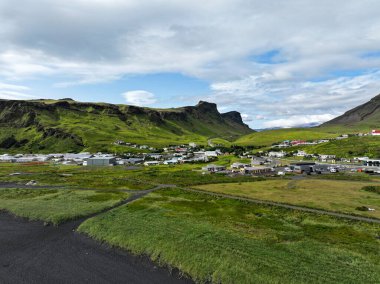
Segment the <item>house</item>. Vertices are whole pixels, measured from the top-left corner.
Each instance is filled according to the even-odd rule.
[[[306,141],[302,140],[294,140],[292,141],[291,142],[292,146],[302,145],[306,144]]]
[[[299,173],[307,173],[314,172],[314,168],[316,164],[313,162],[301,162],[299,163],[294,163],[290,165],[290,167],[294,172]]]
[[[197,144],[194,142],[190,142],[189,145],[189,147],[193,148],[197,147]]]
[[[302,150],[298,150],[296,154],[295,152],[295,156],[300,157],[304,157],[309,155],[304,151]]]
[[[266,159],[261,157],[253,157],[251,160],[251,165],[264,165],[266,161]]]
[[[375,129],[371,131],[371,135],[374,136],[380,136],[380,130],[375,130]]]
[[[368,159],[364,161],[363,160],[363,165],[373,167],[371,166],[376,167],[380,167],[380,159]]]
[[[272,168],[263,166],[257,166],[255,167],[246,167],[241,169],[240,171],[244,174],[262,174],[273,173]]]
[[[165,165],[167,165],[178,164],[179,160],[180,159],[173,158],[169,160],[166,160],[162,163]]]
[[[319,154],[321,155],[317,155],[319,156],[319,160],[322,162],[324,162],[331,161],[335,163],[336,155],[331,155]]]
[[[338,140],[347,139],[349,137],[348,134],[343,134],[338,137],[335,139]]]
[[[205,156],[208,157],[216,157],[221,153],[217,150],[213,151],[205,151]]]
[[[161,163],[158,161],[146,161],[145,163],[144,161],[144,166],[153,166],[158,165]]]
[[[132,165],[141,164],[145,161],[144,160],[143,158],[127,158],[129,159],[125,159],[121,160],[125,163],[123,163],[124,165],[128,164]]]
[[[83,162],[83,165],[90,166],[112,166],[116,165],[116,158],[114,157],[107,157],[109,156],[99,157],[100,156],[96,157],[88,158]]]
[[[241,169],[245,167],[249,167],[251,165],[243,163],[236,162],[231,165],[231,169]]]
[[[286,156],[286,152],[282,151],[277,152],[275,151],[270,151],[268,154],[269,157],[272,157],[281,158]]]
[[[226,169],[226,167],[225,166],[210,164],[204,167],[202,167],[202,171],[215,172],[225,171]]]

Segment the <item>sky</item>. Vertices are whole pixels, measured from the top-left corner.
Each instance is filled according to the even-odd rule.
[[[0,99],[72,98],[79,101],[103,102],[158,107],[175,107],[195,104],[200,100],[216,103],[220,112],[235,110],[241,112],[244,121],[253,129],[315,125],[331,119],[360,104],[364,103],[380,93],[380,0],[286,0],[233,0],[184,1],[178,0],[18,0],[0,0]]]

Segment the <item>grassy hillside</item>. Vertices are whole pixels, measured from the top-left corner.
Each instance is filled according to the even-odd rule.
[[[336,118],[321,125],[321,129],[322,128],[343,127],[350,130],[367,132],[373,129],[379,128],[380,124],[380,94],[366,103],[363,104],[348,111],[342,115]]]
[[[4,151],[29,152],[64,152],[71,151],[76,152],[84,150],[93,152],[98,151],[128,151],[125,147],[112,145],[113,141],[120,140],[135,143],[156,146],[194,142],[206,145],[209,138],[218,138],[218,143],[232,141],[242,135],[253,132],[248,126],[243,123],[239,113],[233,112],[222,114],[218,112],[215,104],[200,102],[196,107],[185,107],[176,109],[158,110],[131,106],[91,103],[81,103],[70,100],[56,101],[52,100],[28,101],[9,101],[1,100],[0,105],[0,150]]]
[[[372,136],[368,136],[364,137],[350,137],[346,139],[340,140],[334,140],[329,142],[316,145],[311,145],[295,147],[286,150],[295,150],[302,149],[311,154],[315,153],[336,155],[339,157],[354,157],[367,156],[371,158],[380,158],[380,137]]]
[[[316,128],[289,128],[287,129],[268,130],[264,131],[251,133],[247,135],[243,136],[236,140],[236,144],[243,145],[268,146],[286,140],[312,140],[328,138],[333,138],[338,137],[340,133],[344,132],[337,129],[333,130],[327,130]]]

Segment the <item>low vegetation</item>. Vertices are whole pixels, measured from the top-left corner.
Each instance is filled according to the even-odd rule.
[[[306,152],[311,154],[315,153],[319,153],[331,155],[335,155],[342,158],[357,157],[367,156],[371,158],[376,158],[380,157],[380,137],[367,136],[365,137],[350,137],[345,139],[339,140],[333,140],[329,142],[316,145],[308,145],[289,148],[288,147],[287,151],[301,150],[305,150]]]
[[[380,200],[378,194],[361,189],[364,188],[378,188],[380,183],[376,182],[365,182],[337,180],[307,179],[301,180],[277,180],[260,181],[253,183],[240,183],[220,184],[202,185],[195,188],[203,190],[251,198],[278,202],[309,207],[341,212],[351,214],[356,214],[371,217],[380,218]],[[360,206],[365,206],[376,209],[375,211],[367,212],[362,212],[355,209]]]
[[[146,254],[161,264],[179,268],[183,272],[199,282],[226,283],[377,283],[380,278],[380,262],[378,233],[380,228],[377,224],[366,224],[334,219],[330,217],[277,208],[262,206],[230,199],[216,198],[209,195],[185,192],[178,189],[168,189],[152,193],[143,198],[86,221],[79,227],[79,231],[97,239],[129,250],[136,254]]]
[[[110,207],[120,202],[128,197],[127,193],[116,192],[88,191],[53,189],[0,189],[0,209],[6,210],[16,215],[27,218],[31,220],[40,220],[52,223],[56,225],[69,220],[89,215]]]
[[[56,185],[68,187],[120,190],[126,189],[135,190],[142,190],[149,189],[159,184],[174,184],[182,186],[186,186],[202,184],[251,181],[257,180],[257,178],[246,176],[230,177],[220,174],[202,174],[201,170],[202,164],[187,164],[171,166],[134,167],[133,170],[123,166],[107,167],[58,166],[47,165],[0,164],[0,181],[9,182],[25,183],[31,180],[35,180],[41,185]],[[221,160],[222,164],[226,161]],[[19,173],[16,175],[11,175],[15,173]]]
[[[289,129],[284,129],[268,130],[252,133],[241,137],[235,141],[236,144],[241,145],[269,146],[273,144],[281,142],[285,140],[313,140],[331,138],[337,138],[339,132],[329,132],[322,129],[314,128],[287,128]]]
[[[380,186],[365,186],[362,188],[364,191],[371,192],[375,193],[380,194]]]

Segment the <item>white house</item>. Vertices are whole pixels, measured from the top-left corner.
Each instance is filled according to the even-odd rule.
[[[275,151],[270,151],[268,154],[269,157],[272,157],[281,158],[286,156],[286,152],[282,151],[277,152]]]
[[[158,165],[161,163],[158,161],[148,161],[144,162],[145,167],[146,166],[151,166]]]

